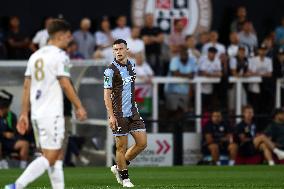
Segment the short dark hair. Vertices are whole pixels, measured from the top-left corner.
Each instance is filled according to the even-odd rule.
[[[47,29],[48,31],[48,35],[49,33],[50,37],[52,37],[58,32],[64,32],[71,31],[71,27],[69,23],[62,19],[54,19],[48,27]]]
[[[215,53],[219,52],[218,51],[215,47],[209,47],[208,50],[208,52]]]
[[[190,38],[195,37],[192,35],[186,35],[185,39],[186,41]]]
[[[250,105],[249,104],[242,107],[242,112],[246,111],[246,110],[250,109],[254,110],[254,108]]]
[[[125,44],[126,48],[127,46],[127,42],[125,40],[121,39],[118,39],[114,41],[113,45],[120,44],[122,43]]]

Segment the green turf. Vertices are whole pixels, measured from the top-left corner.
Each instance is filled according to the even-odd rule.
[[[237,166],[233,167],[193,166],[186,166],[182,167],[168,167],[160,168],[140,167],[130,168],[129,172],[132,180],[136,187],[135,188],[147,189],[158,188],[164,189],[177,188],[211,189],[227,189],[231,188],[236,189],[252,189],[250,188],[259,189],[263,188],[266,189],[284,189],[284,166],[277,166],[273,167],[265,166]],[[66,188],[71,188],[93,189],[100,188],[121,188],[117,183],[109,168],[98,167],[100,168],[65,168]],[[13,182],[22,171],[18,169],[14,169],[10,170],[0,170],[0,187],[4,186],[4,184]],[[29,187],[27,188],[50,188],[47,175],[44,175]]]

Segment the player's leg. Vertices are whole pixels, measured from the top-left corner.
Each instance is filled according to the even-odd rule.
[[[127,151],[125,157],[127,161],[128,165],[129,164],[131,160],[132,160],[147,147],[147,138],[145,125],[142,118],[140,117],[139,113],[137,113],[132,116],[131,121],[129,126],[130,130],[130,132],[135,141],[135,144],[130,147]]]
[[[115,137],[116,143],[116,156],[117,166],[119,171],[125,170],[127,169],[127,165],[126,162],[125,157],[128,141],[128,136],[117,136]]]
[[[213,143],[208,145],[208,149],[211,155],[212,159],[215,164],[220,164],[219,159],[220,154],[219,151],[219,146],[217,144]]]
[[[63,144],[59,153],[59,155],[56,161],[52,167],[51,165],[48,169],[48,175],[50,179],[51,185],[53,189],[64,189],[65,185],[64,176],[63,165],[63,161],[65,153],[67,147],[69,134],[71,131],[71,122],[69,125],[69,121],[67,119],[59,118],[61,119],[57,118],[58,126],[63,127],[65,127],[64,131],[64,135]]]
[[[230,158],[229,163],[229,165],[233,165],[235,164],[235,160],[238,152],[238,145],[236,143],[232,143],[228,145],[228,150]]]
[[[275,153],[280,160],[283,159],[284,159],[284,151],[283,151],[278,148],[277,147],[271,140],[271,139],[264,135],[261,135],[257,137],[254,140],[254,142],[255,146],[259,146],[262,143],[264,143],[271,151]]]
[[[261,143],[259,146],[260,151],[262,151],[265,158],[270,166],[276,165],[275,164],[275,163],[273,159],[272,153],[268,146],[264,143]]]
[[[117,136],[116,139],[116,158],[118,170],[119,175],[122,181],[123,188],[124,187],[134,187],[134,186],[130,181],[127,166],[125,158],[126,149],[127,149],[128,140],[128,136],[126,135],[124,136]]]
[[[127,151],[125,155],[125,159],[128,161],[130,161],[132,160],[147,147],[147,136],[145,131],[139,131],[135,132],[131,132],[131,134],[133,137],[135,141],[135,144],[130,147]]]
[[[19,140],[15,142],[14,149],[18,151],[19,151],[20,161],[20,168],[24,169],[25,167],[26,169],[27,163],[29,152],[29,142],[25,140]]]
[[[29,165],[19,178],[16,181],[16,188],[19,189],[25,188],[25,187],[39,177],[48,169],[50,165],[53,166],[58,157],[60,152],[60,150],[52,150],[42,149],[43,155],[44,156],[39,157],[30,163]]]

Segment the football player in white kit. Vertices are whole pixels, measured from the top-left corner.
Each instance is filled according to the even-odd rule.
[[[35,133],[36,139],[41,149],[43,154],[30,163],[26,169],[14,184],[6,185],[5,188],[22,189],[39,177],[47,170],[50,178],[53,189],[64,189],[64,179],[61,156],[61,151],[63,143],[65,126],[64,127],[63,104],[63,91],[74,106],[76,111],[76,116],[80,121],[87,119],[87,114],[70,81],[69,64],[69,59],[64,50],[72,39],[72,37],[69,24],[63,20],[54,19],[48,28],[50,38],[49,45],[42,48],[35,52],[29,59],[25,75],[24,88],[22,102],[22,108],[17,127],[19,133],[24,134],[29,128],[29,123],[28,114],[31,107],[31,113],[32,125]]]

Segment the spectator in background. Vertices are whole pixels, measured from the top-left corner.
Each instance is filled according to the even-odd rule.
[[[113,38],[111,32],[109,20],[108,18],[103,18],[102,22],[101,20],[100,30],[95,33],[96,48],[97,48],[93,56],[94,59],[99,59],[104,58],[108,60],[110,63],[113,59],[113,55],[112,44],[114,39]]]
[[[188,110],[189,104],[189,100],[190,88],[189,84],[168,84],[166,87],[166,94],[167,92],[166,98],[168,111],[169,109],[172,117],[173,116],[177,118],[183,114],[181,113],[187,112]],[[171,60],[169,70],[169,75],[174,77],[193,78],[198,69],[197,67],[196,60],[193,58],[188,56],[187,48],[183,46],[178,48],[180,48],[179,56],[173,57]]]
[[[162,68],[160,56],[161,54],[161,47],[163,43],[164,39],[164,36],[162,31],[159,27],[155,27],[154,24],[154,18],[152,14],[146,14],[144,28],[142,28],[141,32],[142,40],[144,41],[146,53],[146,59],[154,71],[156,76],[157,75],[161,75],[162,73]]]
[[[135,55],[139,53],[143,55],[144,57],[145,53],[145,47],[144,43],[142,39],[140,39],[140,28],[136,26],[133,26],[131,30],[131,37],[127,39],[126,38],[127,46],[129,49],[128,53],[129,57],[134,58],[135,58]]]
[[[2,142],[3,144],[2,136],[0,136],[0,170],[3,169],[8,169],[9,167],[7,160],[3,158],[3,157],[2,150],[3,152],[2,147]],[[1,133],[1,128],[0,131]]]
[[[227,53],[231,59],[232,56],[233,57],[235,57],[237,55],[239,46],[239,38],[238,33],[234,32],[231,32],[229,37],[230,41],[230,44],[227,49]]]
[[[87,59],[89,59],[91,58],[94,51],[95,43],[94,37],[93,36],[90,32],[91,22],[89,18],[83,18],[80,23],[80,29],[76,31],[73,33],[74,41],[77,43],[79,52]]]
[[[188,50],[188,53],[189,57],[195,58],[195,60],[198,60],[200,57],[200,52],[196,47],[196,41],[194,36],[192,35],[187,35],[185,39],[186,41],[186,46]]]
[[[138,81],[135,86],[135,100],[139,109],[140,113],[144,115],[144,116],[149,115],[152,109],[152,84],[151,84],[154,73],[152,69],[149,65],[145,60],[145,56],[141,53],[136,53],[135,56],[136,64],[135,68],[136,72],[137,80]],[[141,84],[139,80],[143,82]]]
[[[5,59],[6,59],[7,54],[7,50],[5,44],[5,35],[3,30],[2,29],[1,27],[0,30],[0,60]]]
[[[212,77],[221,78],[222,76],[222,68],[221,64],[220,59],[216,57],[217,55],[217,49],[214,47],[210,47],[209,46],[207,55],[200,58],[199,65],[199,74],[200,76],[209,77],[209,78]],[[202,87],[202,98],[203,104],[202,106],[204,111],[208,110],[208,109],[212,108],[213,88],[213,84],[203,84]]]
[[[49,35],[47,29],[47,28],[50,24],[51,23],[53,18],[51,17],[47,17],[44,22],[44,29],[38,31],[32,40],[31,47],[31,48],[33,52],[42,47],[46,45],[48,41]]]
[[[246,7],[242,6],[238,7],[236,12],[236,16],[235,20],[231,23],[231,32],[240,32],[242,29],[244,24],[247,20],[247,12]]]
[[[170,34],[169,39],[169,46],[171,54],[171,56],[175,56],[178,55],[179,51],[180,51],[180,47],[185,44],[185,38],[186,36],[184,32],[185,25],[182,19],[179,19],[174,21],[174,28],[172,33]]]
[[[196,47],[199,51],[200,52],[202,52],[202,49],[205,44],[209,42],[209,33],[207,32],[203,32],[199,34],[198,39],[198,44],[197,42]]]
[[[256,148],[263,152],[263,154],[265,158],[271,166],[275,164],[273,158],[272,154],[274,153],[280,160],[284,159],[284,113],[283,109],[276,109],[273,114],[273,119],[272,123],[268,126],[264,132],[264,135],[257,136],[254,140],[254,144]]]
[[[151,82],[151,77],[154,76],[154,73],[152,69],[148,63],[146,62],[142,53],[139,53],[135,54],[136,65],[135,70],[136,68],[136,74],[137,78],[142,80],[143,81],[147,83]]]
[[[246,55],[246,48],[243,46],[239,46],[237,52],[237,54],[233,57],[230,58],[230,64],[231,74],[235,77],[242,77],[247,75],[248,71],[248,67],[249,63],[248,59]]]
[[[221,111],[217,110],[214,110],[211,114],[211,118],[209,122],[204,126],[203,133],[203,152],[205,152],[209,151],[209,152],[212,157],[212,163],[217,165],[221,165],[220,159],[220,154],[228,153],[229,155],[229,165],[232,165],[231,166],[235,164],[235,159],[237,155],[238,148],[237,144],[233,142],[233,136],[227,123],[223,121],[222,115]]]
[[[274,59],[273,64],[273,74],[272,74],[275,79],[275,80],[279,78],[284,78],[284,49],[282,48],[280,48],[277,53],[277,54]]]
[[[237,54],[235,57],[231,57],[229,61],[230,67],[230,71],[232,76],[237,77],[243,77],[248,76],[248,71],[249,61],[246,55],[246,50],[245,46],[240,46],[239,45]],[[234,110],[235,106],[235,102],[236,95],[235,91],[236,89],[234,85],[229,91],[229,110],[232,111]],[[246,90],[242,89],[242,103],[245,104],[246,104],[247,101],[246,96]],[[245,84],[245,89],[247,88]]]
[[[29,143],[25,135],[20,135],[17,131],[16,127],[17,123],[17,119],[15,114],[11,111],[10,110],[10,106],[12,102],[13,96],[13,95],[4,90],[1,90],[0,97],[0,128],[1,132],[0,134],[2,139],[3,151],[7,153],[15,152],[15,151],[19,152],[20,164],[20,168],[25,168],[27,164],[28,157],[29,151]]]
[[[113,30],[112,31],[112,36],[114,40],[117,39],[124,39],[124,40],[129,38],[131,35],[131,31],[129,27],[127,25],[127,20],[126,16],[122,15],[118,17],[116,21],[117,27]]]
[[[80,59],[84,59],[84,57],[78,50],[78,46],[76,42],[75,41],[71,41],[68,46],[66,50],[66,53],[69,55],[70,59],[78,59],[76,60]]]
[[[245,21],[245,23],[243,25],[242,30],[238,33],[240,41],[240,44],[245,46],[247,47],[249,52],[249,56],[254,56],[254,51],[257,46],[258,46],[258,42],[257,37],[253,29],[252,23],[249,21]]]
[[[255,83],[251,84],[250,83],[248,87],[249,93],[249,101],[253,106],[256,112],[259,113],[264,112],[266,111],[268,107],[268,103],[271,104],[272,99],[271,99],[267,96],[269,92],[268,91],[270,82],[269,82],[272,77],[273,68],[271,59],[265,56],[266,52],[266,46],[260,46],[258,50],[258,56],[249,59],[249,71],[248,75],[251,76],[257,76],[262,77],[262,83],[260,87],[260,85]],[[266,99],[263,103],[259,103],[261,99]],[[265,97],[266,95],[266,98],[262,98]]]
[[[217,57],[218,57],[222,54],[226,53],[225,46],[222,44],[218,42],[219,35],[218,34],[216,31],[211,31],[209,35],[209,42],[204,45],[202,49],[202,53],[203,55],[207,55],[209,47],[213,47],[217,49]]]
[[[96,48],[99,50],[103,50],[112,46],[113,40],[111,32],[109,19],[106,17],[104,17],[101,22],[99,31],[95,32],[95,36]]]
[[[30,52],[29,48],[30,44],[30,40],[27,35],[24,34],[20,29],[20,21],[18,17],[16,16],[11,16],[9,20],[9,31],[7,35],[7,46],[8,58],[17,60],[20,59],[28,59],[31,52]]]
[[[282,17],[281,21],[281,25],[276,28],[275,33],[275,42],[278,47],[283,48],[284,48],[284,17]]]
[[[268,36],[266,36],[261,45],[266,47],[266,57],[268,57],[272,59],[273,59],[274,53],[274,41],[272,37]]]
[[[242,114],[243,117],[241,122],[237,124],[237,134],[239,146],[239,154],[243,157],[247,157],[255,155],[257,151],[253,143],[254,140],[257,135],[258,130],[257,126],[254,121],[254,111],[252,106],[248,105],[247,105],[243,107]]]
[[[229,61],[229,57],[226,55],[228,54],[222,53],[219,58],[221,63],[221,81],[214,86],[214,94],[216,95],[217,99],[215,102],[217,106],[215,107],[224,107],[226,110],[228,107],[228,93],[232,86],[233,85],[229,84],[229,78],[231,74],[230,69]]]

